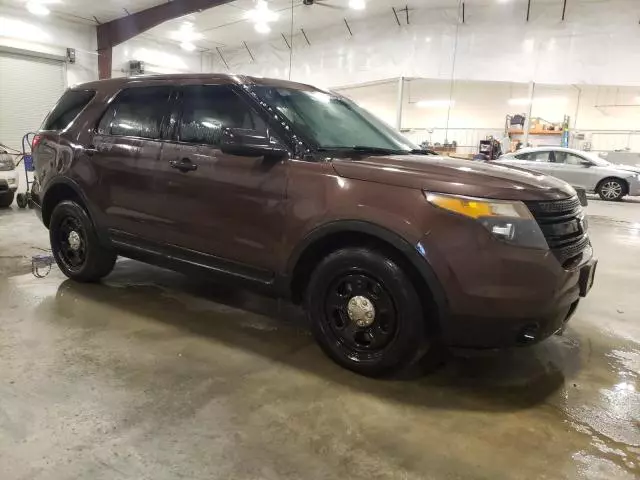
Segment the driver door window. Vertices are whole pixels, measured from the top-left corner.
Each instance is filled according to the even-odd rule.
[[[585,159],[577,155],[568,152],[560,151],[555,151],[554,153],[555,159],[555,163],[562,164],[577,166],[582,166]]]
[[[181,121],[179,126],[178,137],[181,142],[219,147],[223,129],[228,128],[241,129],[262,134],[266,136],[267,130],[265,122],[229,87],[224,85],[201,85],[197,86],[188,86],[183,88],[183,104]]]

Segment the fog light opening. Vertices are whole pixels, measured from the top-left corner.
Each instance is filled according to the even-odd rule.
[[[516,339],[518,344],[524,345],[528,344],[533,343],[537,340],[539,332],[539,324],[528,324],[523,327],[520,331]]]

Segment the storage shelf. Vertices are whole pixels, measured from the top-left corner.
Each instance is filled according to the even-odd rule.
[[[536,130],[531,130],[528,135],[562,135],[563,131],[552,131],[546,130],[548,131]],[[520,135],[524,134],[524,131],[520,129],[511,129],[507,132],[510,134]]]

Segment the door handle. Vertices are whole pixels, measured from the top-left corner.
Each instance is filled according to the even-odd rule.
[[[184,158],[180,161],[176,160],[171,160],[169,163],[171,167],[179,170],[184,173],[197,170],[198,165],[193,163],[188,158]]]
[[[84,149],[84,153],[89,156],[93,156],[95,154],[100,152],[101,151],[94,146],[92,145],[88,147],[85,147]]]

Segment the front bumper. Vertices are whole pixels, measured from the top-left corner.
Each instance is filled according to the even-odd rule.
[[[440,323],[440,331],[443,342],[452,347],[485,349],[504,348],[534,343],[543,340],[564,327],[575,311],[581,295],[581,288],[586,293],[585,281],[581,281],[581,272],[592,267],[595,262],[590,244],[583,252],[580,259],[569,269],[564,269],[551,250],[538,250],[511,246],[488,237],[483,231],[471,236],[468,231],[466,236],[457,237],[456,241],[431,247],[428,259],[446,293],[448,308]]]
[[[0,171],[0,194],[10,191],[10,192],[14,192],[17,190],[19,183],[19,178],[18,174],[16,170],[10,171]]]
[[[632,196],[640,196],[640,180],[634,178],[629,180],[629,190],[628,194]]]

